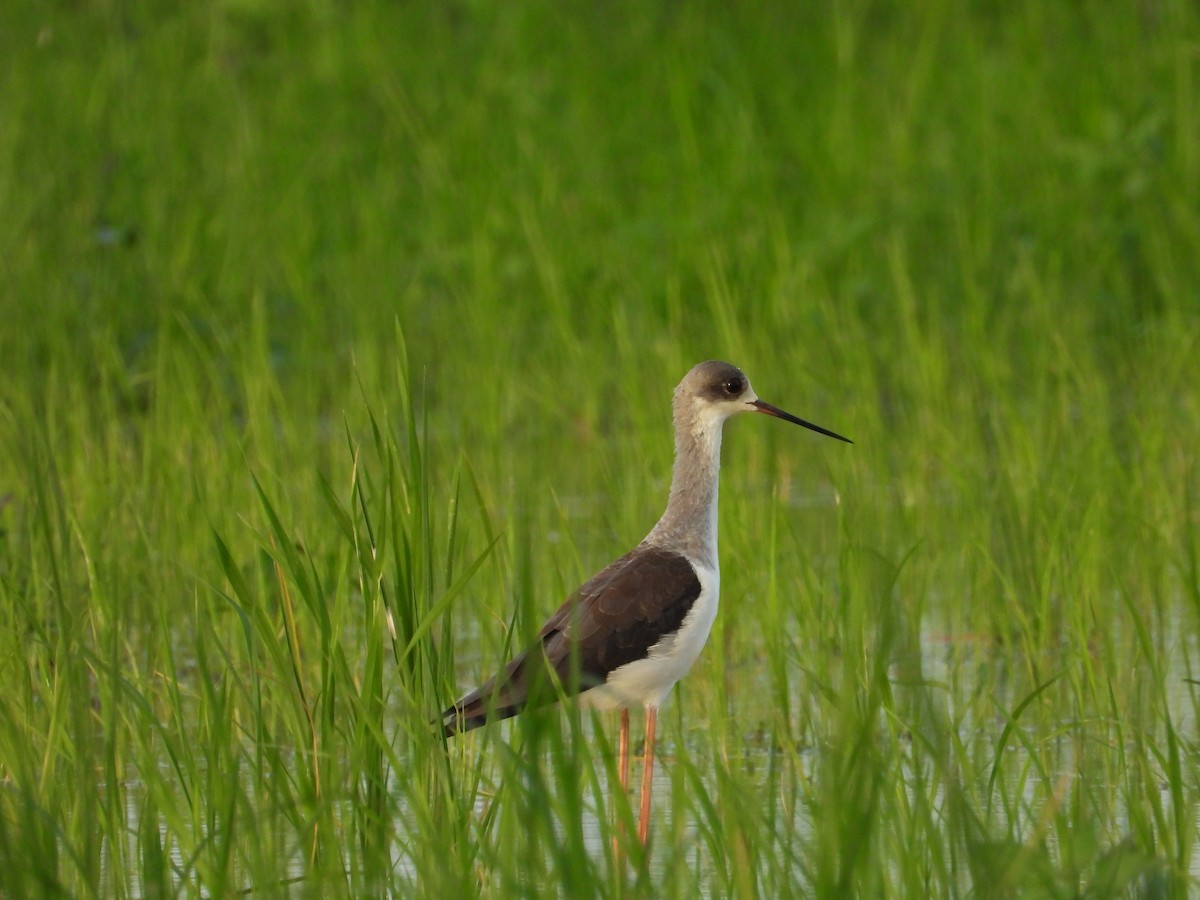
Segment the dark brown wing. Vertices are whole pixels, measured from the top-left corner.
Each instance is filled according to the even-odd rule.
[[[527,705],[538,705],[556,700],[560,690],[571,695],[603,683],[614,669],[643,657],[665,635],[677,630],[702,590],[694,568],[682,555],[643,545],[610,564],[581,587],[550,617],[539,634],[539,642],[509,662],[503,673],[459,700],[441,715],[447,736],[480,726],[490,717],[505,718],[514,715]]]

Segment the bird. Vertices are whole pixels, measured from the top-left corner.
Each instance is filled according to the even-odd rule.
[[[581,708],[619,712],[618,777],[622,793],[628,792],[630,708],[642,707],[645,714],[644,765],[639,804],[638,839],[644,846],[648,839],[657,712],[675,684],[689,672],[706,642],[717,614],[720,582],[717,519],[720,455],[724,422],[745,411],[766,414],[847,443],[854,442],[759,399],[743,370],[729,363],[710,359],[693,366],[675,388],[672,400],[675,452],[668,502],[660,519],[636,547],[608,565],[574,592],[544,624],[533,644],[510,661],[501,672],[442,711],[439,721],[446,738],[513,715],[528,707],[547,705],[567,696],[576,696]]]

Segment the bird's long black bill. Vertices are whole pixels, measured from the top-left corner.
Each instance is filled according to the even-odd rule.
[[[759,399],[755,399],[752,404],[758,411],[804,427],[824,435],[849,443],[854,443],[850,439],[812,423],[799,418]]]

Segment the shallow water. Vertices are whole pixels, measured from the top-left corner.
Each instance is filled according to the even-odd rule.
[[[1120,748],[1105,745],[1098,754],[1086,743],[1087,759],[1079,760],[1079,740],[1112,742],[1113,725],[1097,715],[1094,722],[1067,722],[1052,732],[1028,710],[1005,732],[1028,691],[1012,687],[995,671],[1006,663],[1000,650],[981,636],[953,636],[937,621],[929,621],[920,632],[920,659],[895,662],[888,673],[893,696],[891,711],[879,710],[879,752],[893,761],[910,803],[920,799],[937,811],[946,805],[946,781],[933,772],[924,739],[896,726],[895,716],[912,714],[924,704],[931,710],[926,726],[948,725],[976,768],[962,787],[976,796],[985,796],[995,748],[1005,740],[999,781],[992,789],[992,814],[1006,826],[998,832],[1024,841],[1043,840],[1052,855],[1059,853],[1057,832],[1042,820],[1049,804],[1060,804],[1080,779],[1097,778],[1097,759],[1121,760]],[[837,725],[819,703],[796,702],[796,711],[805,721],[793,724],[792,735],[817,735],[786,751],[768,726],[771,689],[763,672],[739,671],[737,689],[752,700],[731,712],[743,720],[741,745],[731,749],[706,747],[708,729],[702,722],[676,729],[672,721],[679,696],[671,697],[660,718],[660,738],[655,767],[654,831],[682,842],[674,853],[703,850],[709,824],[696,817],[694,802],[681,811],[673,801],[673,779],[681,778],[679,759],[696,778],[675,790],[706,791],[714,804],[721,801],[721,772],[731,772],[758,788],[767,801],[779,804],[775,819],[789,834],[772,838],[802,848],[813,841],[815,816],[806,791],[828,775],[836,748],[820,737]],[[1200,639],[1185,628],[1183,611],[1170,632],[1180,638],[1165,650],[1167,703],[1176,733],[1190,740],[1196,729],[1197,686],[1188,681],[1200,648]],[[131,862],[139,858],[146,835],[143,824],[148,798],[140,773],[131,772],[125,788],[128,841],[122,850]],[[585,848],[601,871],[608,871],[608,809],[597,809],[589,795],[581,825]],[[398,806],[392,850],[392,871],[398,883],[417,883],[417,866],[408,855],[410,818],[402,803]],[[1113,846],[1130,833],[1128,796],[1120,785],[1102,785],[1114,813],[1100,825],[1103,843]],[[604,729],[609,745],[615,745],[616,714],[584,716],[582,738],[591,748],[601,744],[592,729]],[[764,778],[785,759],[794,774],[786,797],[768,795]],[[303,881],[308,868],[303,847],[295,846],[282,882]],[[799,667],[792,667],[791,696],[812,700],[812,687]],[[195,861],[182,859],[177,842],[165,843],[175,873],[189,872]],[[630,803],[635,806],[641,775],[640,758],[631,761]],[[1159,804],[1169,818],[1172,796],[1166,777],[1161,778]],[[668,851],[661,845],[651,861],[651,873],[661,872]],[[807,877],[800,857],[793,872],[795,886],[803,892]],[[633,716],[632,751],[640,751],[641,716]],[[174,784],[175,772],[165,759],[159,772],[161,783]],[[400,773],[391,771],[393,799],[405,796]],[[1200,850],[1191,852],[1189,873],[1200,880]],[[355,811],[342,802],[337,816],[350,825]],[[489,799],[479,795],[475,805],[476,816],[485,816]],[[507,742],[516,723],[503,723],[497,739]],[[494,744],[479,743],[477,752],[496,753]],[[159,841],[167,842],[167,825],[158,822]],[[137,863],[118,866],[137,879]],[[130,884],[134,896],[142,896],[142,884]],[[971,889],[964,866],[962,892]],[[1049,762],[1052,768],[1038,776],[1036,768]],[[1129,755],[1140,752],[1130,737]],[[616,768],[602,761],[602,774]],[[1190,815],[1200,822],[1200,805]],[[1137,793],[1131,802],[1146,802]]]

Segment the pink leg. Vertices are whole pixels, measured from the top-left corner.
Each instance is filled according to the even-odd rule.
[[[644,768],[641,790],[641,795],[638,836],[641,843],[645,845],[648,837],[651,801],[654,754],[657,708],[649,705],[646,709]]]
[[[620,786],[624,792],[628,787],[629,765],[629,741],[630,721],[628,709],[622,709],[621,714],[618,753],[618,770]]]
[[[629,763],[629,713],[627,709],[622,709],[621,714],[618,747],[618,775],[621,792],[623,796],[627,793],[628,787]],[[618,868],[622,863],[622,854],[621,850],[624,836],[624,825],[623,820],[618,813],[615,832],[613,838],[613,854]]]

